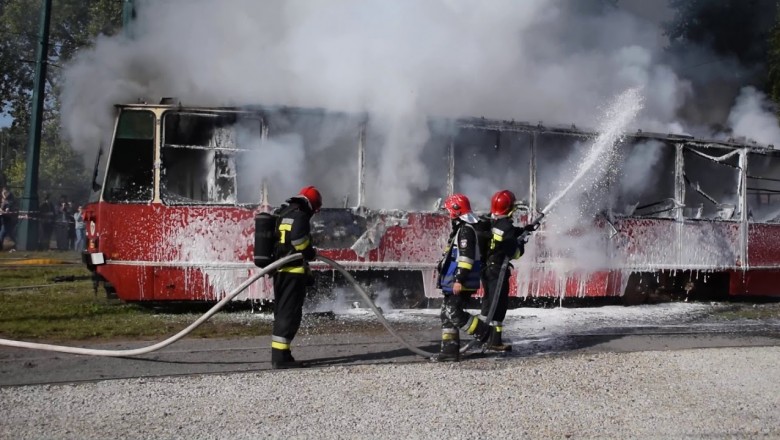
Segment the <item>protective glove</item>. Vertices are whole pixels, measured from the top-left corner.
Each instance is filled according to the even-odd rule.
[[[540,222],[538,221],[535,222],[527,225],[522,229],[526,232],[532,232],[536,231],[539,227],[540,226]]]
[[[304,261],[311,261],[315,260],[319,252],[317,248],[311,247],[311,248],[304,250],[302,254],[303,256]]]
[[[309,266],[307,264],[305,267],[305,283],[306,287],[312,287],[316,285],[316,280]]]

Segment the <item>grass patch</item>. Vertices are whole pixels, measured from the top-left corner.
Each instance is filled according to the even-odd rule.
[[[780,302],[773,302],[771,303],[752,304],[748,303],[737,303],[729,306],[713,314],[713,318],[730,321],[737,320],[765,320],[780,319]]]
[[[200,317],[201,313],[164,313],[140,306],[107,299],[102,288],[95,292],[91,281],[87,278],[90,274],[80,262],[78,254],[74,252],[13,252],[0,255],[0,337],[7,339],[49,341],[162,339],[178,332]],[[244,312],[228,314],[221,312],[190,333],[189,337],[232,337],[270,334],[271,320]],[[35,264],[24,264],[23,260],[36,260]],[[55,282],[56,278],[74,281]],[[63,261],[52,264],[50,260]],[[43,260],[47,264],[38,264]]]

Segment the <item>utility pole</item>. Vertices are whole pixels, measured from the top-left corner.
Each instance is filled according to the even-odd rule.
[[[27,150],[25,184],[24,192],[19,211],[19,225],[17,233],[17,250],[38,250],[38,186],[41,132],[45,93],[50,21],[50,16],[52,0],[42,0],[41,4],[40,21],[36,60],[36,69],[32,103],[31,119]]]
[[[0,185],[5,185],[5,156],[7,148],[8,141],[7,140],[7,135],[5,130],[0,129],[0,136],[3,138],[0,141]]]

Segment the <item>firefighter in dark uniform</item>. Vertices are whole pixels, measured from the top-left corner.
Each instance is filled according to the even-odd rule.
[[[487,325],[476,317],[464,311],[471,295],[480,287],[480,258],[476,232],[473,225],[477,223],[477,218],[471,211],[469,199],[464,194],[453,194],[445,200],[444,207],[452,221],[452,231],[443,258],[438,264],[439,274],[438,287],[442,290],[444,297],[441,308],[442,336],[440,353],[436,360],[441,361],[459,361],[460,343],[459,331],[463,330],[470,336],[479,337],[488,331]]]
[[[479,318],[484,321],[488,318],[492,302],[498,300],[494,314],[489,324],[490,328],[486,339],[485,350],[502,352],[511,351],[511,346],[502,342],[503,323],[508,307],[509,288],[512,266],[508,261],[520,258],[524,252],[525,232],[535,230],[538,226],[538,222],[524,227],[518,227],[513,224],[512,215],[516,207],[516,199],[514,194],[506,189],[495,193],[491,200],[491,226],[492,238],[484,267],[483,286],[484,294]]]
[[[279,237],[276,254],[279,259],[295,253],[301,253],[304,258],[295,260],[279,268],[273,275],[274,287],[274,318],[272,336],[272,368],[277,369],[298,368],[307,366],[302,362],[296,361],[291,354],[291,344],[300,326],[302,318],[302,309],[307,288],[312,279],[308,264],[317,254],[312,242],[310,221],[312,216],[320,210],[323,201],[319,192],[313,185],[302,189],[299,194],[287,200],[287,204],[282,206],[276,213],[279,217],[278,229]]]

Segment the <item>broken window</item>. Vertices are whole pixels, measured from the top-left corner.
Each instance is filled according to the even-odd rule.
[[[588,141],[583,137],[577,137],[555,134],[537,134],[535,159],[536,165],[537,209],[542,210],[549,206],[571,181],[577,173],[577,167],[587,152]],[[581,191],[569,191],[567,196],[573,196],[577,193],[581,194]],[[563,205],[569,202],[562,201]]]
[[[448,186],[449,164],[449,150],[452,140],[453,128],[451,124],[445,121],[431,123],[423,119],[401,120],[373,115],[367,126],[365,157],[365,180],[366,198],[365,205],[370,208],[385,208],[428,211],[433,210],[437,200],[446,196]]]
[[[748,217],[749,221],[764,223],[780,223],[780,152],[768,152],[764,153],[748,153],[747,188],[747,195]]]
[[[471,197],[471,206],[476,211],[489,211],[491,197],[498,190],[507,189],[513,192],[519,201],[523,201],[527,204],[529,199],[531,134],[506,131],[475,129],[461,129],[455,141],[455,179],[454,186],[455,192],[463,193]]]
[[[683,151],[684,162],[685,202],[684,216],[688,218],[729,220],[738,218],[738,210],[740,174],[738,150],[731,150],[720,148],[710,148],[686,145]]]
[[[163,145],[161,151],[162,166],[161,171],[161,198],[165,204],[221,204],[258,203],[260,199],[260,189],[256,187],[253,195],[239,181],[238,166],[261,141],[263,124],[259,116],[233,113],[197,113],[169,112],[164,117]]]
[[[665,218],[673,218],[677,215],[675,197],[675,147],[656,140],[649,140],[631,144],[624,144],[617,150],[615,183],[611,186],[612,200],[612,212],[617,215]]]
[[[104,187],[103,198],[109,202],[150,202],[153,197],[154,128],[155,118],[154,113],[146,111],[124,110],[120,115],[117,127]]]
[[[323,195],[323,207],[341,207],[356,206],[358,198],[359,146],[363,117],[315,110],[282,109],[267,114],[268,128],[267,138],[259,152],[260,157],[254,171],[256,177],[262,179],[268,188],[269,200],[272,205],[278,205],[307,185],[317,186]],[[365,177],[370,178],[370,174],[366,172]]]

